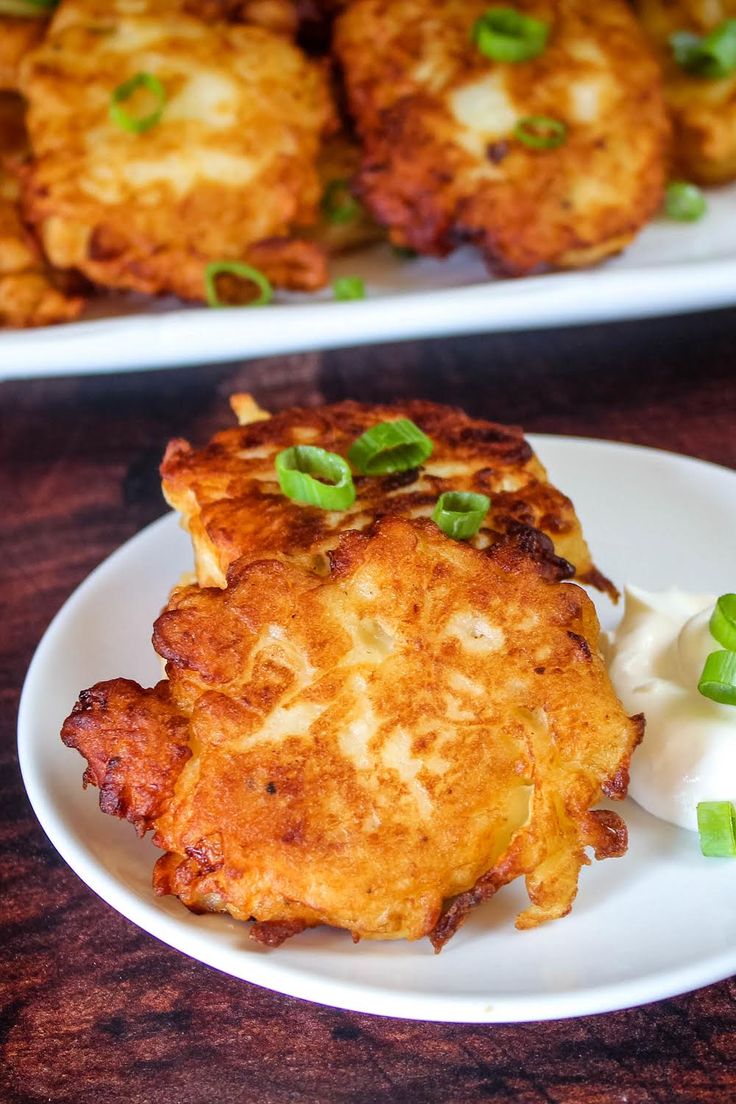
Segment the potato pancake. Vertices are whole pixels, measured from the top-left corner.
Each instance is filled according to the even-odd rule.
[[[192,300],[205,298],[205,267],[210,262],[244,262],[259,269],[277,286],[314,289],[326,281],[326,258],[319,245],[290,236],[293,226],[314,224],[321,195],[316,159],[322,137],[335,123],[326,73],[287,39],[257,26],[207,22],[184,13],[176,0],[141,0],[133,9],[122,0],[62,0],[43,45],[24,61],[21,83],[29,102],[28,121],[33,157],[25,188],[25,212],[37,227],[48,259],[59,268],[77,268],[97,284],[152,293],[170,292]]]
[[[470,417],[456,408],[415,400],[389,405],[362,404],[350,401],[310,409],[292,408],[270,417],[247,395],[236,395],[230,400],[242,425],[221,431],[201,450],[178,438],[169,443],[161,468],[163,493],[168,502],[180,512],[193,540],[198,581],[204,586],[225,586],[228,566],[240,557],[284,556],[317,570],[326,570],[326,553],[336,545],[339,534],[348,529],[364,529],[381,516],[429,517],[440,494],[450,491],[474,491],[491,497],[491,510],[474,543],[483,548],[497,541],[521,542],[546,570],[550,578],[559,579],[573,576],[616,595],[615,587],[594,567],[571,501],[547,481],[546,471],[518,429]],[[373,425],[402,418],[411,419],[433,441],[433,453],[421,467],[385,476],[355,476],[357,499],[352,507],[336,513],[298,504],[282,495],[275,472],[275,455],[288,446],[310,444],[346,456],[353,441]]]
[[[84,691],[63,729],[62,739],[89,760],[84,781],[100,786],[102,810],[129,820],[166,852],[154,869],[155,892],[175,894],[194,911],[225,912],[240,920],[254,919],[253,937],[272,946],[306,927],[325,924],[349,930],[356,939],[416,939],[428,934],[438,950],[474,906],[513,879],[524,875],[530,902],[516,926],[529,928],[569,912],[588,846],[600,857],[619,855],[626,849],[626,829],[616,813],[590,811],[601,796],[622,797],[626,790],[629,758],[641,735],[641,718],[628,719],[613,692],[598,652],[598,625],[593,605],[578,586],[546,583],[533,561],[512,545],[497,545],[488,553],[448,538],[430,521],[387,517],[365,532],[342,535],[327,578],[289,562],[241,560],[230,569],[227,589],[180,587],[154,627],[154,647],[167,661],[168,681],[149,691],[121,678]]]
[[[736,73],[717,79],[696,75],[677,64],[670,42],[671,35],[685,31],[700,37],[707,35],[727,19],[736,19],[736,0],[637,0],[636,5],[642,23],[658,52],[664,73],[664,94],[674,127],[673,158],[675,172],[690,180],[708,184],[722,183],[736,178]]]
[[[486,0],[354,0],[335,21],[334,49],[344,74],[348,103],[365,150],[358,188],[377,221],[389,228],[394,243],[441,257],[466,241],[481,248],[491,269],[510,275],[587,265],[621,250],[661,205],[669,130],[657,67],[640,27],[624,0],[521,0],[513,9],[544,24],[549,36],[539,56],[515,63],[491,60],[472,40],[475,24],[490,9]]]

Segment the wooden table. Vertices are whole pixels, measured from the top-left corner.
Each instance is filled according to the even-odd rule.
[[[2,509],[1,753],[0,1026],[0,1100],[5,1104],[238,1104],[504,1101],[522,1104],[725,1104],[736,1099],[736,990],[732,981],[644,1008],[576,1020],[516,1026],[470,1026],[413,1023],[343,1012],[282,997],[217,973],[156,942],[96,898],[58,858],[35,821],[21,786],[15,749],[15,712],[23,675],[44,627],[72,590],[101,559],[163,511],[156,466],[168,437],[182,434],[199,443],[229,419],[226,398],[232,390],[252,390],[266,408],[354,397],[372,401],[415,395],[462,405],[471,412],[539,431],[600,437],[662,447],[736,467],[736,310],[693,317],[523,335],[502,335],[300,355],[212,368],[7,384],[0,386]]]

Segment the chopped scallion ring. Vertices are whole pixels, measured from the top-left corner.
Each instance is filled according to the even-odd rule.
[[[455,540],[468,540],[477,533],[490,508],[490,499],[485,495],[472,492],[444,492],[439,498],[432,514],[432,519],[446,535]]]
[[[36,18],[44,16],[57,5],[58,0],[0,0],[0,15],[7,16]]]
[[[713,652],[707,657],[700,680],[698,684],[698,689],[701,694],[721,704],[736,705],[736,652],[727,650]]]
[[[354,469],[365,475],[380,475],[409,470],[419,466],[431,455],[433,448],[432,442],[411,420],[402,418],[394,421],[380,423],[370,428],[357,439],[349,450],[348,457]]]
[[[365,298],[366,293],[364,281],[360,277],[354,276],[347,276],[338,279],[333,282],[332,287],[335,299],[339,301],[359,300]]]
[[[397,245],[392,245],[391,248],[394,255],[397,259],[404,260],[411,260],[416,259],[419,255],[415,250],[407,246]]]
[[[694,184],[682,181],[673,181],[668,184],[665,195],[665,212],[669,218],[679,221],[696,221],[703,217],[707,210],[707,203],[700,188]]]
[[[736,857],[736,811],[731,801],[707,801],[697,803],[697,819],[701,851],[705,857]]]
[[[693,74],[708,79],[722,79],[736,72],[736,19],[727,19],[722,22],[708,34],[702,37],[687,31],[679,31],[670,36],[669,40],[675,61],[680,67]]]
[[[551,117],[541,116],[527,116],[519,120],[514,131],[514,137],[528,147],[535,149],[555,149],[565,143],[567,135],[567,128],[564,123]]]
[[[475,23],[471,32],[471,39],[481,53],[493,61],[514,63],[529,60],[541,54],[546,47],[549,32],[549,28],[546,22],[522,14],[512,7],[488,8]]]
[[[730,593],[719,596],[709,623],[710,633],[719,644],[724,648],[731,651],[736,651],[736,594]]]
[[[109,114],[112,121],[122,129],[135,134],[142,134],[158,124],[162,116],[166,102],[166,91],[160,80],[152,74],[145,72],[138,72],[133,77],[117,86],[110,95]],[[124,105],[139,89],[145,89],[155,99],[155,108],[147,114],[138,116],[130,113]]]
[[[336,179],[329,182],[325,188],[321,203],[321,209],[324,216],[330,223],[337,225],[343,225],[354,221],[361,213],[361,205],[349,190],[349,182],[345,179]]]
[[[294,501],[328,510],[345,510],[353,504],[356,494],[349,465],[343,457],[315,446],[293,446],[277,453],[275,464],[279,485],[283,493]]]
[[[232,261],[210,262],[206,267],[204,275],[206,301],[211,308],[220,308],[234,306],[254,307],[267,305],[273,299],[273,287],[265,275],[257,269],[243,262]],[[249,301],[242,303],[234,303],[223,300],[218,292],[217,283],[220,276],[231,276],[243,281],[247,281],[255,285],[259,293]]]

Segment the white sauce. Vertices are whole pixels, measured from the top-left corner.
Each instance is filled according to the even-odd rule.
[[[716,597],[688,594],[676,589],[654,594],[632,587],[625,589],[625,611],[618,629],[611,635],[609,669],[612,682],[627,712],[646,714],[645,738],[632,759],[629,794],[644,808],[657,817],[697,832],[696,808],[698,801],[736,800],[736,707],[716,703],[700,694],[697,687],[708,654],[721,648],[708,629]]]

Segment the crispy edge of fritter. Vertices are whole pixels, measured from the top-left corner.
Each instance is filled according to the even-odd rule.
[[[119,678],[98,684],[81,692],[78,700],[62,728],[61,737],[66,746],[77,749],[89,762],[83,777],[83,786],[94,785],[100,789],[99,805],[103,812],[130,821],[140,837],[154,827],[155,821],[173,796],[177,777],[191,754],[187,738],[188,719],[179,713],[172,699],[170,685],[166,679],[148,691],[130,680]]]
[[[23,102],[18,94],[0,91],[0,328],[22,328],[54,324],[74,320],[84,307],[82,297],[66,293],[62,285],[57,287],[53,281],[57,277],[45,263],[39,247],[30,230],[22,220],[20,209],[20,181],[24,171],[23,164],[28,152],[23,117]]]

